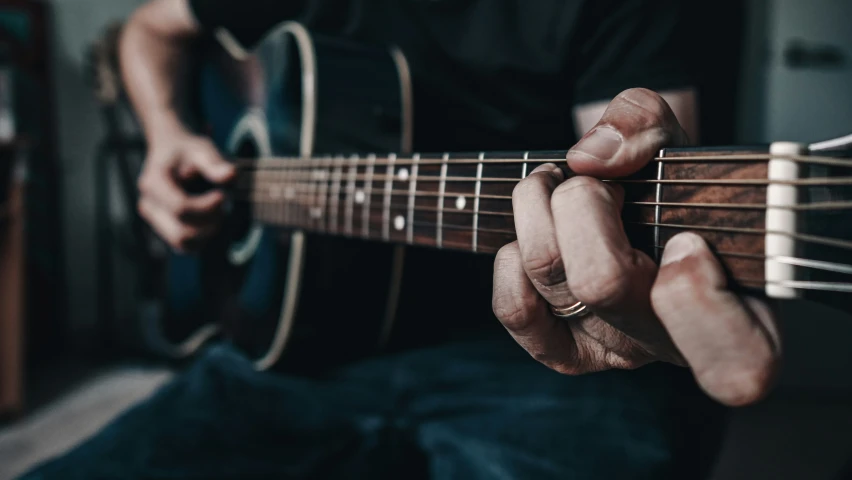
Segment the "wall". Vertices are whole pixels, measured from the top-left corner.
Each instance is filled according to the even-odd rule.
[[[767,91],[768,97],[766,131],[767,137],[812,142],[845,135],[852,133],[852,54],[852,29],[849,25],[849,20],[852,16],[852,2],[845,0],[773,0],[771,14],[772,21],[769,31],[770,58]],[[840,65],[831,67],[793,69],[783,63],[783,52],[795,39],[803,39],[809,46],[826,45],[837,47],[843,55]]]
[[[63,201],[65,256],[66,265],[68,320],[75,338],[85,338],[84,333],[93,326],[96,318],[97,292],[95,279],[96,265],[94,212],[94,157],[97,145],[103,135],[104,130],[85,68],[85,51],[111,21],[125,18],[143,0],[52,0],[53,12],[53,64],[57,100],[60,161],[63,173]]]
[[[740,143],[766,143],[777,140],[812,142],[852,133],[852,30],[848,26],[848,19],[852,17],[852,2],[846,0],[749,0],[749,25],[743,71],[738,131]],[[852,321],[847,317],[812,304],[797,303],[784,306],[783,313],[786,343],[786,360],[781,383],[783,387],[808,391],[815,389],[852,391],[852,349],[848,349],[848,339],[852,337]],[[784,49],[796,38],[805,40],[810,45],[821,44],[837,46],[845,57],[840,66],[828,68],[790,68],[784,60]]]

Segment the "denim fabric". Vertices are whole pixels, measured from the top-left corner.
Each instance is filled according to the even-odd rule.
[[[500,339],[463,342],[362,361],[314,379],[254,372],[249,361],[227,345],[213,346],[191,367],[149,399],[132,408],[84,444],[25,475],[23,479],[313,479],[350,478],[519,479],[699,479],[715,450],[724,412],[700,394],[684,369],[658,364],[631,371],[614,371],[575,377],[561,376],[535,362],[506,336]]]

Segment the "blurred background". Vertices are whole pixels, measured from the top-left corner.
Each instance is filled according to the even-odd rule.
[[[145,150],[135,125],[120,101],[111,76],[113,27],[125,19],[141,0],[0,0],[0,231],[0,479],[10,478],[43,458],[59,453],[99,428],[119,411],[151,392],[170,376],[174,365],[148,353],[144,328],[158,315],[155,291],[157,263],[140,261],[158,253],[133,213],[135,172]],[[737,68],[712,73],[702,121],[713,123],[705,143],[767,143],[774,140],[813,142],[852,133],[852,3],[848,0],[751,0],[717,3],[708,17],[695,19],[706,33],[707,44],[695,61],[727,56]],[[714,479],[830,479],[852,454],[852,319],[803,304],[784,312],[787,357],[779,389],[764,403],[735,412]],[[734,18],[723,31],[714,27],[714,18]]]

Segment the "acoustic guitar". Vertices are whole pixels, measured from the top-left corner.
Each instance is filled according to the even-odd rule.
[[[213,337],[224,335],[255,358],[258,370],[280,365],[283,358],[306,359],[317,353],[314,341],[331,332],[360,347],[380,348],[393,330],[407,249],[416,246],[489,255],[515,239],[511,197],[514,186],[539,164],[552,161],[564,166],[566,151],[497,152],[412,154],[414,97],[404,52],[311,35],[301,24],[288,22],[271,31],[252,52],[245,51],[225,29],[215,32],[219,45],[204,61],[198,77],[200,118],[218,147],[235,161],[239,175],[230,192],[231,208],[224,232],[199,255],[171,255],[166,283],[169,317],[152,336],[161,350],[175,357],[189,356]],[[669,237],[691,230],[705,237],[727,270],[733,287],[772,298],[813,300],[852,313],[852,163],[849,137],[810,145],[780,142],[765,146],[726,148],[665,148],[638,175],[609,181],[625,186],[624,224],[634,246],[658,258]],[[328,312],[360,312],[350,323]]]

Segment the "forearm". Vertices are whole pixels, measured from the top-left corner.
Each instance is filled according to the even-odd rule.
[[[119,50],[122,75],[130,99],[139,118],[149,143],[154,143],[161,133],[184,128],[180,116],[184,94],[189,49],[198,31],[184,0],[155,0],[144,5],[136,11],[127,24],[121,38]]]

